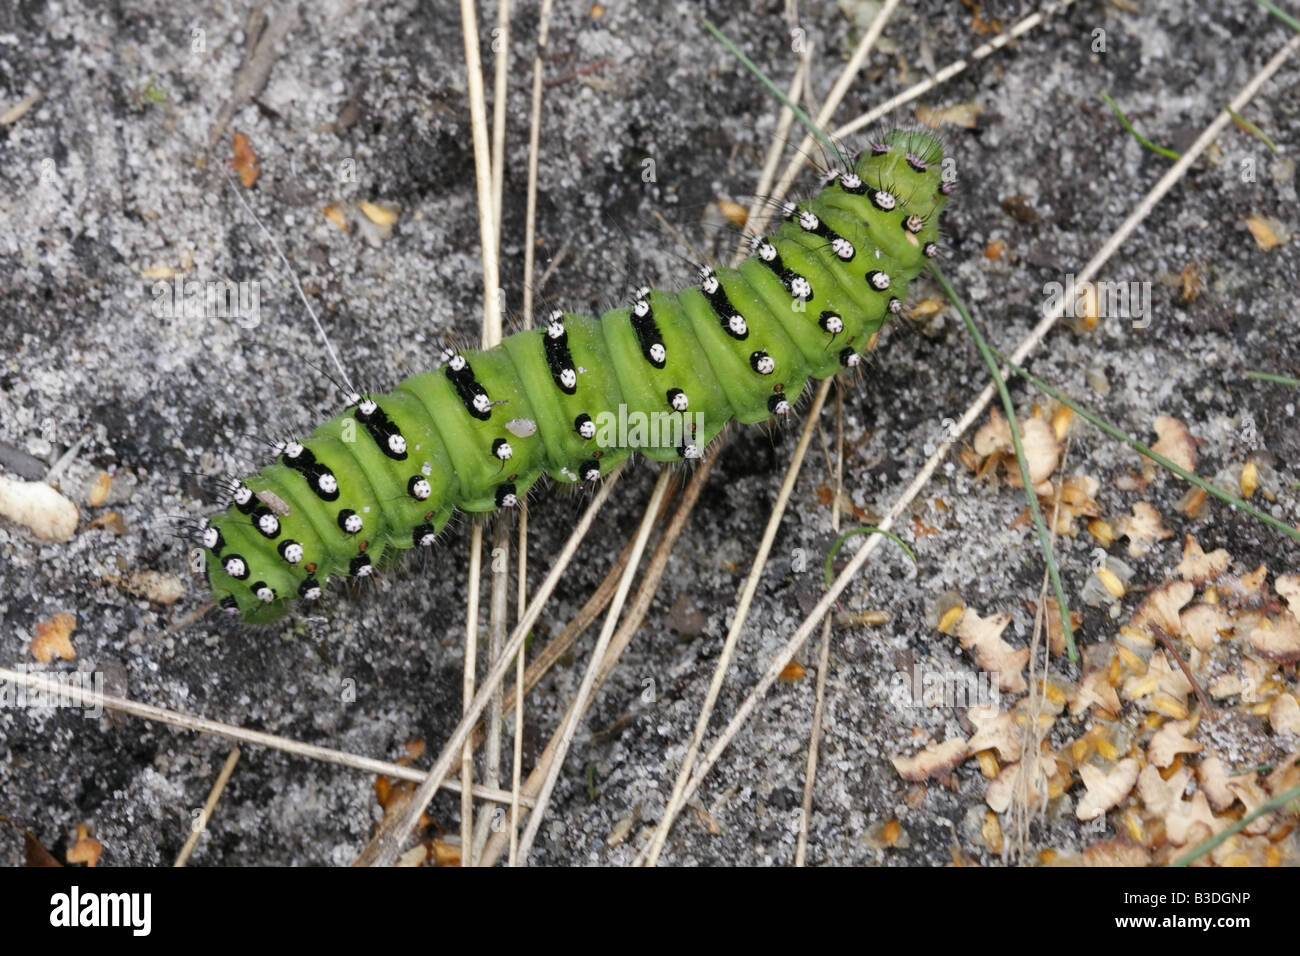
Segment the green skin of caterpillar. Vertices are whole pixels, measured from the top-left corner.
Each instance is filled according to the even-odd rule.
[[[544,472],[561,484],[581,483],[597,469],[604,476],[636,450],[658,461],[680,461],[686,444],[700,451],[733,419],[746,424],[768,421],[782,396],[792,405],[809,379],[834,375],[865,350],[937,242],[937,220],[948,193],[941,180],[942,144],[925,131],[897,131],[856,159],[853,176],[841,176],[795,210],[740,267],[713,272],[726,300],[705,294],[711,280],[677,293],[653,291],[642,296],[662,349],[662,362],[653,361],[628,307],[596,317],[562,315],[573,393],[562,387],[542,329],[519,331],[491,350],[460,353],[492,404],[483,421],[445,368],[408,377],[389,394],[369,396],[405,442],[404,458],[388,454],[354,407],[321,425],[301,444],[337,481],[337,498],[324,501],[305,473],[280,459],[243,483],[253,498],[210,519],[221,543],[205,548],[207,573],[215,602],[248,623],[267,624],[283,616],[308,585],[323,587],[331,577],[367,574],[409,548],[427,545],[455,511],[494,512],[504,488],[520,499]],[[615,430],[620,408],[627,423],[658,423],[671,440],[657,447],[641,444],[657,428]],[[729,333],[718,303],[743,317],[744,338]],[[598,426],[593,437],[583,437],[575,423],[585,414]],[[520,436],[518,419],[536,423],[534,432]],[[686,415],[674,414],[673,395],[686,402]],[[257,526],[272,512],[273,536]],[[498,452],[504,442],[511,452],[504,461]],[[422,496],[410,488],[423,477]]]

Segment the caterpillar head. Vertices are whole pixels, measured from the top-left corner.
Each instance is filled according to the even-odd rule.
[[[953,190],[953,183],[944,162],[943,145],[940,139],[928,130],[903,128],[886,133],[861,152],[855,161],[852,175],[866,184],[866,192],[873,205],[881,211],[901,213],[905,229],[927,241],[933,241],[931,234],[938,213]]]

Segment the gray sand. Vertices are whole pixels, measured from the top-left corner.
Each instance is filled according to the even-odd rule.
[[[240,105],[213,151],[205,143],[243,58],[245,12],[226,4],[7,5],[0,12],[0,100],[5,108],[38,90],[42,99],[0,134],[1,442],[49,464],[86,436],[60,485],[82,507],[83,525],[68,544],[39,543],[15,524],[0,524],[0,663],[26,662],[34,625],[60,611],[76,614],[76,667],[122,675],[131,698],[363,754],[395,759],[418,737],[435,753],[459,713],[468,525],[448,533],[430,570],[404,564],[356,599],[334,598],[326,620],[248,631],[209,619],[167,631],[205,599],[166,516],[200,517],[207,509],[194,474],[255,471],[268,454],[252,436],[300,434],[339,408],[323,349],[279,263],[222,176],[233,130],[250,136],[262,175],[245,195],[290,258],[351,375],[376,390],[431,365],[443,343],[477,340],[481,286],[472,153],[457,7],[454,3],[302,4],[257,102]],[[1098,98],[1108,91],[1152,140],[1182,150],[1288,37],[1254,5],[1143,1],[1141,14],[1084,1],[927,97],[930,105],[979,104],[978,129],[945,128],[962,183],[945,216],[947,269],[995,343],[1010,351],[1039,317],[1044,285],[1078,269],[1170,165],[1131,140]],[[674,287],[689,281],[688,249],[652,215],[659,210],[700,255],[723,260],[735,240],[707,205],[719,197],[748,204],[778,107],[698,23],[694,5],[609,3],[598,18],[583,4],[559,3],[551,27],[540,175],[539,268],[566,249],[543,291],[570,309],[603,310],[643,280]],[[1109,319],[1087,336],[1058,327],[1037,354],[1034,369],[1144,440],[1159,413],[1182,419],[1200,439],[1201,475],[1241,460],[1240,424],[1249,414],[1275,478],[1276,514],[1297,521],[1295,392],[1243,378],[1245,369],[1300,373],[1294,311],[1300,244],[1260,252],[1242,220],[1260,214],[1296,227],[1297,63],[1289,63],[1247,111],[1280,151],[1232,127],[1127,243],[1103,277],[1152,283],[1150,327]],[[891,612],[887,625],[835,632],[809,851],[810,864],[945,864],[954,839],[978,861],[995,862],[962,822],[982,805],[985,782],[971,761],[912,808],[888,756],[915,751],[914,726],[939,741],[964,730],[953,709],[894,707],[887,688],[908,664],[971,673],[971,661],[926,618],[941,594],[954,589],[982,613],[1011,612],[1010,642],[1026,642],[1043,567],[1018,489],[978,482],[956,461],[942,470],[915,508],[940,534],[915,540],[917,569],[893,545],[881,548],[843,606]],[[581,726],[533,854],[534,863],[624,864],[636,839],[608,848],[614,826],[639,807],[636,835],[659,817],[798,430],[737,432],[714,473],[642,629]],[[81,822],[104,844],[103,866],[170,864],[228,751],[226,742],[141,722],[0,709],[0,809],[62,858]],[[952,311],[919,327],[895,324],[882,346],[882,362],[846,394],[847,492],[859,508],[882,514],[988,377]],[[370,775],[248,747],[192,865],[347,864],[365,844],[378,814]],[[712,774],[702,796],[721,834],[688,813],[674,831],[664,861],[675,864],[787,864],[793,857],[817,658],[807,647],[805,680],[779,684]],[[816,444],[792,500],[721,698],[719,728],[820,593],[820,561],[831,541],[825,462]],[[1067,469],[1097,477],[1108,517],[1149,499],[1176,534],[1135,565],[1141,584],[1159,583],[1179,559],[1183,532],[1276,572],[1298,569],[1295,545],[1220,505],[1193,522],[1173,509],[1184,487],[1164,474],[1144,494],[1116,486],[1138,459],[1098,433],[1081,429]],[[981,43],[965,5],[931,0],[903,5],[838,115],[852,117]],[[513,23],[503,272],[508,308],[520,306],[528,96],[537,14],[529,6]],[[558,634],[633,532],[657,472],[642,464],[626,476],[538,629]],[[150,269],[188,267],[185,278],[259,282],[259,320],[157,317]],[[715,4],[715,22],[784,85],[794,69],[788,28],[775,5]],[[858,36],[834,4],[806,3],[800,25],[818,53],[813,85],[824,96]],[[579,681],[595,632],[531,696],[525,750],[535,759]],[[533,499],[530,573],[540,578],[583,503],[549,490]],[[327,203],[361,199],[401,206],[394,233],[376,246],[327,222]],[[189,593],[170,609],[133,597],[103,578],[149,569],[182,575]],[[1068,798],[1032,833],[1031,848],[1079,849],[1107,831],[1077,823]],[[1067,590],[1077,600],[1095,543],[1086,535],[1058,543]],[[911,838],[908,848],[875,850],[861,838],[870,825],[897,815]],[[1173,278],[1193,259],[1208,267],[1205,292],[1185,304]],[[117,470],[108,502],[91,510],[84,496],[101,470]],[[459,801],[444,793],[430,809],[440,827],[458,831]],[[1083,642],[1113,638],[1115,624],[1086,609]],[[983,3],[1006,29],[1035,3]],[[125,533],[85,525],[109,509],[122,514]],[[1020,222],[1001,207],[1019,193],[1036,216]],[[1010,260],[981,255],[999,237],[1010,244]],[[21,840],[9,835],[1,859],[22,862]],[[1108,396],[1089,387],[1088,371],[1105,371]],[[1108,53],[1089,50],[1097,28],[1106,30]],[[482,14],[486,62],[495,13]],[[1256,163],[1256,182],[1240,181],[1242,159]],[[937,293],[920,280],[911,300]]]

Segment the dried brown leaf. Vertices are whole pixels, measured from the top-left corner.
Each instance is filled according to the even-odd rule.
[[[1159,771],[1154,765],[1149,764],[1142,769],[1138,779],[1138,794],[1146,810],[1154,815],[1162,817],[1182,801],[1186,788],[1192,777],[1192,771],[1184,766],[1170,776],[1168,780],[1163,779]]]
[[[1019,761],[1022,751],[1022,734],[1012,714],[1008,712],[1001,712],[995,707],[979,707],[969,709],[967,716],[977,729],[967,745],[969,754],[985,750],[995,750],[1000,760],[1007,763]]]
[[[1180,613],[1180,620],[1182,632],[1196,648],[1202,651],[1209,651],[1214,647],[1220,637],[1232,633],[1233,623],[1225,608],[1219,604],[1206,604],[1202,603],[1193,605]]]
[[[1300,623],[1291,615],[1280,616],[1275,619],[1261,618],[1256,626],[1251,629],[1248,635],[1248,642],[1255,652],[1273,661],[1300,661]]]
[[[1244,220],[1259,249],[1266,252],[1286,242],[1289,237],[1289,230],[1276,218],[1251,215]]]
[[[1253,774],[1230,777],[1227,787],[1242,803],[1248,815],[1268,801],[1269,796],[1256,780]],[[1244,832],[1256,835],[1268,832],[1276,817],[1270,812],[1257,818],[1245,827]]]
[[[1119,535],[1130,539],[1128,551],[1131,557],[1141,557],[1148,553],[1153,543],[1173,537],[1173,532],[1164,527],[1159,512],[1147,502],[1139,501],[1133,505],[1132,514],[1118,519],[1116,529]]]
[[[1070,714],[1076,717],[1087,712],[1090,707],[1097,706],[1100,716],[1106,719],[1116,719],[1120,713],[1121,705],[1117,692],[1109,682],[1108,668],[1098,668],[1088,672],[1080,682],[1070,702]]]
[[[1001,634],[1010,622],[1011,616],[1005,612],[984,618],[968,607],[963,612],[956,625],[955,632],[963,649],[970,651],[979,667],[994,676],[1002,690],[1014,693],[1022,693],[1028,688],[1022,673],[1028,661],[1030,650],[1026,648],[1016,649],[1001,639]]]
[[[1203,744],[1191,740],[1185,735],[1192,727],[1192,721],[1188,720],[1169,721],[1158,730],[1149,743],[1147,749],[1147,756],[1151,763],[1160,768],[1169,767],[1180,753],[1199,753],[1203,748]]]
[[[111,475],[107,472],[101,472],[94,483],[88,495],[88,504],[93,507],[98,507],[106,500],[110,490],[112,481]]]
[[[1111,770],[1106,771],[1092,764],[1084,764],[1077,767],[1080,777],[1086,789],[1085,795],[1080,799],[1076,808],[1076,817],[1081,820],[1091,820],[1101,816],[1108,810],[1118,805],[1134,787],[1139,775],[1139,765],[1137,759],[1129,757],[1119,761]]]
[[[256,182],[260,175],[260,166],[258,158],[251,145],[251,141],[247,135],[241,132],[236,132],[233,136],[233,153],[230,163],[231,168],[235,171],[244,187],[249,188]]]
[[[1083,851],[1082,860],[1084,866],[1093,867],[1140,867],[1147,866],[1151,863],[1150,855],[1146,849],[1123,838],[1116,838],[1096,842]]]
[[[1170,665],[1163,651],[1158,649],[1151,654],[1146,672],[1141,675],[1136,675],[1125,682],[1123,690],[1126,697],[1133,700],[1153,699],[1145,702],[1147,706],[1152,706],[1161,695],[1185,707],[1187,696],[1192,690],[1191,685],[1182,671],[1177,665]]]
[[[1152,625],[1158,626],[1172,636],[1181,634],[1181,609],[1190,602],[1195,594],[1195,587],[1189,582],[1173,582],[1152,589],[1130,620],[1130,628],[1140,633],[1150,633],[1148,629]]]
[[[1275,589],[1279,595],[1285,599],[1292,615],[1300,623],[1300,575],[1290,574],[1279,576],[1275,583]]]
[[[1206,793],[1215,812],[1222,812],[1230,808],[1236,800],[1236,796],[1228,787],[1229,778],[1222,760],[1216,755],[1212,755],[1200,761],[1196,769],[1197,779],[1201,790]]]
[[[1300,705],[1297,701],[1296,697],[1288,693],[1281,693],[1274,699],[1269,711],[1269,721],[1274,732],[1287,734],[1300,735]]]
[[[1186,534],[1182,559],[1176,570],[1180,577],[1200,587],[1216,580],[1228,569],[1231,559],[1229,553],[1224,549],[1217,549],[1207,555],[1192,534]]]
[[[34,629],[35,633],[29,649],[34,658],[43,663],[49,663],[56,657],[66,660],[76,660],[76,652],[70,640],[71,633],[75,630],[77,619],[72,613],[57,613],[50,618],[37,622]]]
[[[1196,450],[1197,441],[1182,422],[1169,416],[1158,416],[1153,424],[1153,428],[1159,438],[1152,447],[1155,452],[1167,458],[1188,471],[1194,471],[1197,457]]]
[[[919,782],[930,777],[946,778],[966,757],[968,750],[966,741],[958,737],[949,739],[941,744],[927,747],[911,757],[895,756],[891,757],[891,762],[901,777],[910,782]]]
[[[1179,801],[1165,816],[1165,825],[1166,835],[1170,842],[1179,846],[1206,838],[1226,826],[1211,813],[1206,795],[1198,789],[1190,800]]]
[[[0,474],[0,517],[27,527],[38,539],[63,542],[73,538],[79,519],[79,512],[71,501],[46,482],[15,480]]]
[[[69,864],[84,863],[89,867],[96,867],[103,850],[102,843],[89,835],[88,827],[84,824],[78,824],[75,844],[67,850],[66,859]]]
[[[969,129],[975,129],[978,115],[983,111],[982,107],[973,102],[965,102],[938,109],[922,105],[915,108],[914,115],[918,121],[932,128],[936,129],[945,123]]]

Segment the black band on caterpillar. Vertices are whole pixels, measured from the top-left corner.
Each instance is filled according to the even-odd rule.
[[[382,452],[390,458],[400,461],[406,459],[407,455],[406,441],[400,430],[389,419],[377,402],[371,399],[354,396],[355,416],[364,426]]]
[[[302,474],[311,490],[323,501],[333,501],[338,499],[338,488],[337,481],[330,469],[317,461],[314,454],[300,443],[290,442],[285,445],[281,455],[281,461],[289,467],[298,471]]]
[[[631,322],[645,359],[658,370],[664,368],[668,357],[661,333],[655,322],[653,312],[647,299],[650,289],[639,290],[631,311]]]
[[[706,267],[702,272],[702,290],[722,327],[732,338],[742,341],[749,336],[748,324],[743,316],[731,303],[717,276],[711,268]]]
[[[545,351],[547,362],[556,385],[567,394],[575,394],[577,387],[577,374],[571,354],[568,347],[568,337],[562,322],[563,312],[555,311],[550,316],[545,332]]]
[[[454,511],[487,512],[516,506],[543,473],[562,485],[592,484],[635,451],[659,461],[695,460],[729,422],[754,423],[789,415],[808,381],[858,366],[887,317],[900,311],[907,284],[938,251],[937,219],[953,184],[941,181],[939,142],[927,132],[897,132],[875,143],[809,201],[787,204],[774,233],[754,240],[752,257],[735,269],[701,269],[699,285],[675,293],[637,289],[630,309],[614,309],[598,319],[554,311],[543,328],[517,333],[491,351],[444,351],[440,369],[411,376],[386,395],[349,395],[349,408],[305,439],[277,444],[275,462],[257,475],[225,484],[229,505],[198,529],[216,605],[253,623],[273,621],[295,600],[318,600],[332,577],[364,579],[402,550],[431,548]]]
[[[447,378],[455,387],[466,409],[474,418],[485,421],[490,418],[492,404],[487,392],[475,377],[473,370],[466,359],[458,352],[449,350],[444,355]]]
[[[831,249],[841,261],[852,262],[856,255],[856,248],[851,241],[838,233],[810,210],[800,210],[791,211],[790,217],[802,230],[819,236],[827,240]]]

